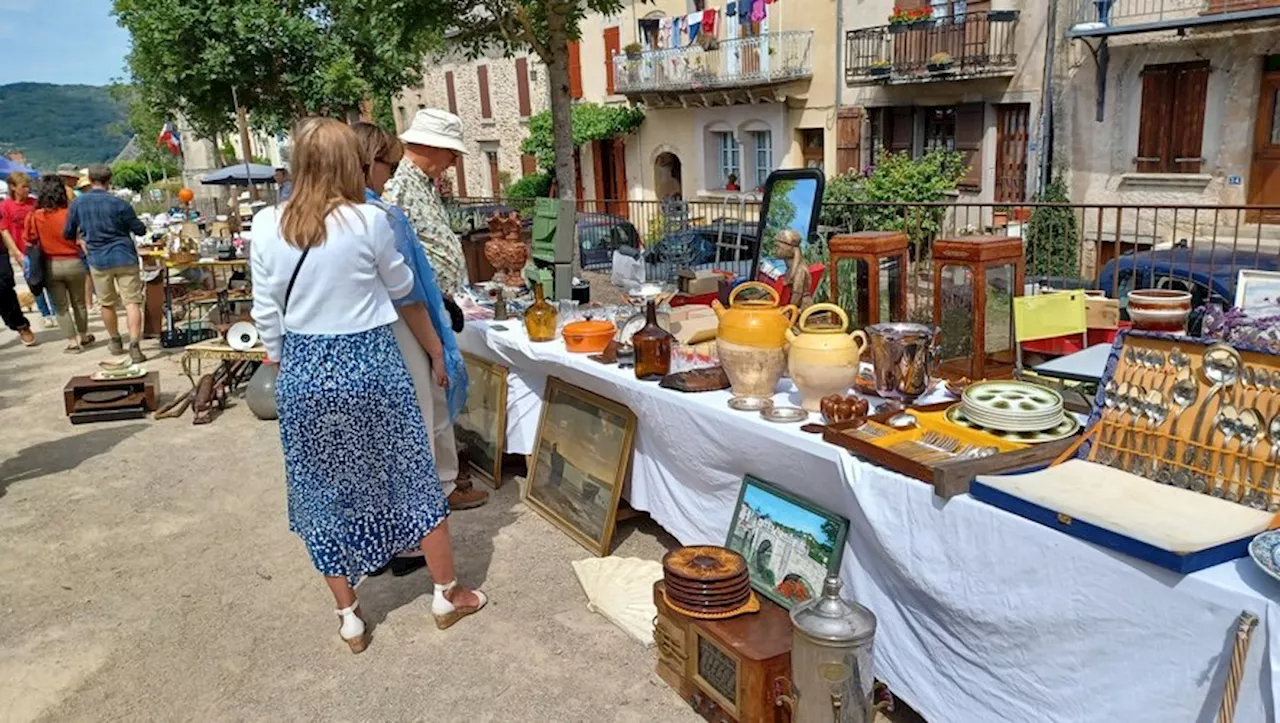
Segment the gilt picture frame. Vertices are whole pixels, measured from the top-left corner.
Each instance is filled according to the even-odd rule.
[[[469,380],[467,400],[454,422],[455,439],[463,450],[468,466],[497,490],[503,483],[502,470],[506,439],[508,380],[509,370],[503,366],[463,352],[463,357]]]
[[[826,576],[839,573],[849,526],[848,520],[763,480],[748,475],[744,478],[725,545],[741,554],[746,558],[752,586],[757,592],[786,609],[820,595]]]
[[[611,547],[622,489],[628,472],[637,423],[636,414],[623,405],[554,377],[548,377],[542,413],[524,500],[531,508],[597,556],[607,555]]]

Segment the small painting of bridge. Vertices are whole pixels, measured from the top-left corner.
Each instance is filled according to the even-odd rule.
[[[786,608],[814,597],[821,588],[825,577],[830,573],[837,574],[848,527],[848,521],[789,494],[773,485],[748,476],[744,480],[738,504],[730,530],[727,546],[741,553],[746,559],[754,589]]]

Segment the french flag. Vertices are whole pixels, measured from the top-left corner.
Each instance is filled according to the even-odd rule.
[[[182,153],[181,144],[181,135],[175,126],[172,121],[167,121],[159,135],[156,142],[157,146],[162,146],[167,148],[171,154],[178,155]]]

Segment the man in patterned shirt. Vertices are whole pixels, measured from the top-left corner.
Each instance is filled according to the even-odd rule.
[[[447,216],[433,181],[455,164],[459,156],[467,153],[463,137],[462,121],[455,115],[435,109],[424,109],[417,113],[411,125],[400,138],[405,144],[404,158],[385,187],[383,198],[387,203],[400,207],[409,218],[436,274],[441,293],[449,300],[461,292],[467,278],[467,268],[460,241],[449,225]],[[459,466],[454,429],[449,416],[445,389],[434,387],[434,429],[437,470],[452,509],[464,509],[481,506],[489,500],[487,492],[472,489],[470,478],[459,478]]]

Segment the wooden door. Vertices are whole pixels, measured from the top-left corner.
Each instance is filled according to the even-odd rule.
[[[1254,150],[1248,189],[1248,203],[1252,205],[1267,205],[1280,204],[1280,101],[1280,72],[1269,72],[1262,75],[1255,129]],[[1260,221],[1270,223],[1280,222],[1280,211],[1268,211],[1261,214]]]
[[[629,218],[628,190],[626,178],[625,143],[621,138],[615,138],[610,141],[612,156],[612,187],[609,197],[616,200],[610,211],[624,218]]]
[[[1030,107],[1026,104],[1004,104],[996,106],[997,139],[994,200],[998,203],[1018,202],[1025,201],[1027,182],[1027,163]]]
[[[603,31],[606,89],[607,96],[615,94],[614,57],[620,53],[620,27],[612,27]]]

